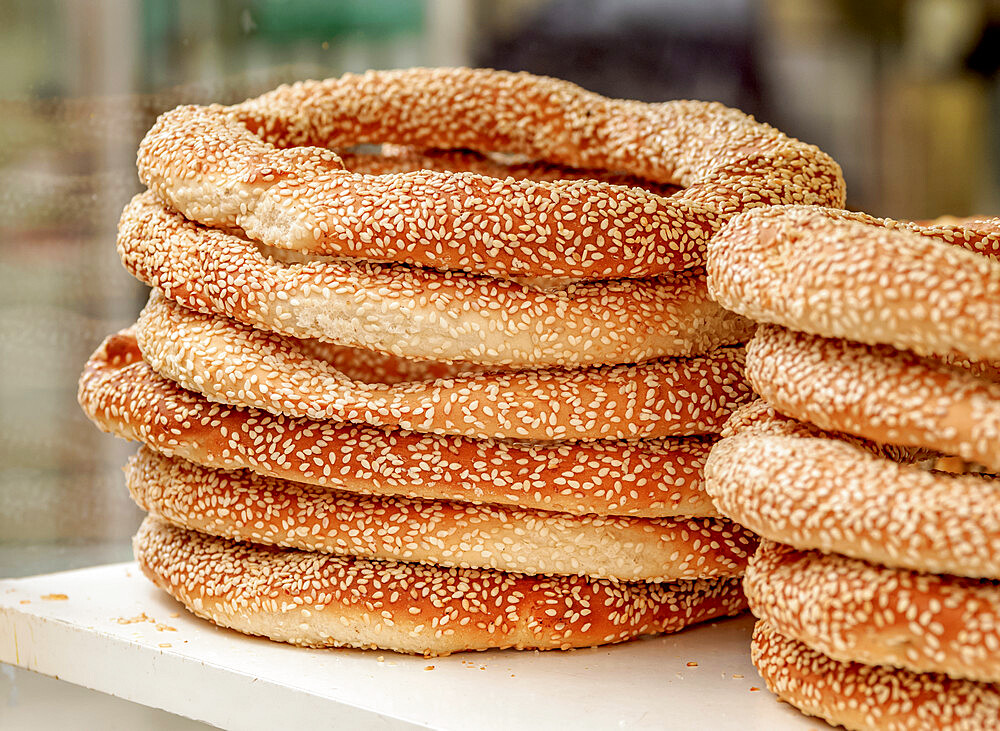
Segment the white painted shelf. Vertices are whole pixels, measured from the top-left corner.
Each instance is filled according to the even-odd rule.
[[[132,563],[125,563],[0,582],[0,661],[228,729],[320,728],[437,729],[644,729],[783,730],[828,728],[822,722],[802,716],[767,692],[748,659],[751,618],[747,616],[696,628],[677,635],[648,639],[608,648],[545,653],[505,651],[469,653],[431,659],[357,650],[306,650],[222,630],[185,612],[181,606],[146,580]]]

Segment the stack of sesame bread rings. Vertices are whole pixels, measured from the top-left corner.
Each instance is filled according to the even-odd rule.
[[[752,396],[743,376],[744,349],[754,324],[709,299],[703,265],[710,236],[743,209],[785,203],[842,206],[845,193],[839,167],[823,153],[722,105],[697,102],[650,104],[607,99],[567,83],[529,75],[465,69],[416,69],[299,83],[234,106],[182,107],[162,115],[141,145],[137,162],[146,190],[125,207],[117,244],[125,268],[154,289],[135,326],[106,339],[88,363],[79,388],[82,407],[102,429],[143,444],[126,469],[129,491],[148,516],[133,544],[145,575],[197,614],[224,626],[301,645],[375,647],[428,655],[487,648],[567,648],[617,642],[744,611],[741,578],[757,537],[717,513],[702,484],[703,464],[725,420]]]
[[[1000,379],[1000,218],[914,224],[807,206],[781,206],[737,216],[711,244],[707,267],[712,295],[724,306],[762,323],[746,350],[746,378],[762,399],[743,406],[730,418],[706,465],[706,485],[721,512],[763,537],[744,581],[751,609],[759,619],[752,642],[753,661],[773,692],[804,711],[849,728],[911,729],[936,728],[989,729],[1000,727],[1000,494]]]

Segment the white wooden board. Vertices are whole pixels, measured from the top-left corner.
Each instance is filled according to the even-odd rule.
[[[748,660],[748,641],[753,619],[747,616],[692,629],[678,635],[643,640],[609,648],[547,653],[500,651],[429,659],[369,651],[300,649],[219,629],[186,613],[180,605],[151,585],[132,563],[126,563],[0,582],[0,660],[123,698],[230,729],[318,728],[435,729],[648,729],[787,730],[828,728],[820,721],[804,717],[769,694]]]

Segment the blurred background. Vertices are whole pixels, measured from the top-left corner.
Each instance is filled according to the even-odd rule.
[[[945,214],[1000,214],[1000,0],[477,0],[91,0],[0,0],[0,387],[0,578],[130,558],[129,538],[141,519],[124,489],[120,468],[131,449],[91,427],[74,402],[79,368],[104,335],[131,322],[145,298],[144,289],[123,272],[114,250],[115,224],[125,202],[140,189],[134,166],[135,148],[157,114],[181,103],[236,102],[288,81],[368,69],[432,65],[488,66],[557,76],[610,96],[656,101],[682,97],[722,101],[826,150],[844,166],[850,207],[895,218],[925,218]]]

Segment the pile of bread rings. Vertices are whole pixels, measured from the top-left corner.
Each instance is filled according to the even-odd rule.
[[[710,299],[703,267],[710,238],[742,210],[788,203],[842,207],[845,191],[839,168],[828,156],[730,108],[702,102],[641,103],[607,99],[554,79],[485,70],[416,69],[299,83],[234,106],[182,107],[162,115],[141,145],[137,164],[146,190],[125,207],[116,244],[125,267],[154,290],[134,327],[109,337],[90,358],[80,383],[80,405],[102,429],[142,444],[126,469],[129,491],[148,516],[134,542],[137,561],[148,577],[199,616],[237,630],[301,645],[379,648],[429,655],[488,648],[567,648],[615,642],[744,611],[741,579],[757,536],[718,514],[702,485],[703,463],[724,422],[752,397],[743,375],[743,348],[754,325]]]
[[[810,206],[779,206],[738,215],[710,244],[707,266],[711,295],[725,307],[763,323],[747,346],[746,377],[761,400],[744,405],[730,418],[706,465],[706,486],[720,511],[763,537],[744,580],[750,607],[759,620],[752,641],[752,659],[770,689],[807,713],[850,728],[910,729],[931,728],[990,729],[1000,727],[1000,485],[1000,387],[1000,218],[918,224],[902,223]]]
[[[139,175],[147,188],[122,213],[117,244],[123,264],[153,291],[135,326],[107,338],[86,364],[79,403],[100,428],[142,444],[125,469],[131,496],[149,514],[133,543],[142,572],[197,615],[239,631],[306,646],[379,648],[428,655],[494,648],[562,649],[623,641],[753,609],[759,619],[752,641],[752,659],[770,689],[803,711],[852,728],[993,727],[1000,725],[1000,481],[1000,218],[902,223],[845,211],[841,170],[827,155],[723,105],[690,101],[653,104],[607,99],[554,79],[486,70],[414,69],[299,83],[234,106],[182,107],[162,115],[139,148]]]

